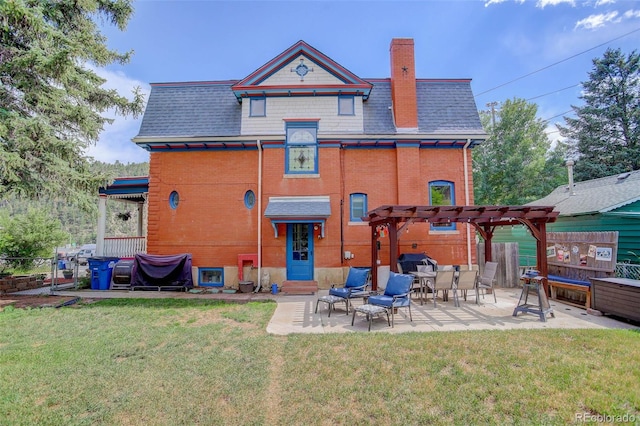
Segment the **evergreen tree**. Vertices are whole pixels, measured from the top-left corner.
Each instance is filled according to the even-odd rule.
[[[475,204],[500,205],[519,205],[528,203],[542,197],[564,182],[564,153],[562,145],[558,145],[555,149],[551,149],[551,144],[545,132],[546,122],[536,117],[538,105],[527,103],[523,98],[504,101],[494,117],[485,111],[481,112],[481,119],[490,138],[473,150],[473,171]]]
[[[583,95],[579,97],[586,103],[582,107],[572,106],[577,118],[565,117],[566,126],[558,126],[562,135],[568,138],[572,155],[576,158],[575,173],[576,181],[587,180],[640,169],[640,55],[635,51],[626,56],[618,49],[607,49],[602,58],[593,60],[593,68],[589,75],[589,80],[583,83]]]
[[[52,0],[0,0],[0,199],[12,193],[31,198],[46,196],[71,200],[83,207],[90,207],[96,192],[104,177],[93,173],[85,153],[89,146],[96,143],[105,124],[113,121],[100,115],[110,108],[120,115],[139,114],[142,109],[142,96],[138,87],[134,92],[132,101],[112,90],[106,90],[100,86],[106,81],[89,69],[90,65],[101,67],[114,63],[127,63],[130,53],[122,54],[108,49],[96,23],[101,18],[123,30],[133,11],[130,0],[87,0],[79,2]]]

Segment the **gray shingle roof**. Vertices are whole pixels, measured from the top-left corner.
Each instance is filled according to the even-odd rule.
[[[216,82],[214,83],[163,85],[153,85],[142,121],[138,137],[199,137],[232,136],[240,135],[241,121],[241,108],[230,87],[236,82]]]
[[[241,122],[241,108],[230,87],[236,82],[208,82],[159,85],[153,85],[141,125],[138,137],[229,137],[240,136]],[[426,134],[484,133],[477,111],[469,81],[419,81],[417,83],[419,131]],[[375,81],[370,97],[363,105],[364,135],[385,134],[392,135],[396,133],[390,108],[391,102],[390,80]]]
[[[239,136],[242,114],[242,108],[230,88],[235,82],[217,82],[152,85],[151,91],[138,136],[150,138]],[[469,81],[424,81],[418,80],[416,84],[418,100],[418,125],[420,133],[430,134],[484,133],[470,86]],[[371,94],[363,107],[365,135],[382,134],[392,135],[396,133],[391,112],[391,84],[388,79],[375,82]]]
[[[270,197],[269,202],[265,211],[264,216],[268,218],[303,218],[307,217],[314,218],[328,218],[331,214],[330,201],[328,196],[318,196],[316,197],[304,196],[298,197]]]
[[[570,195],[569,186],[565,185],[559,187],[542,199],[529,203],[531,205],[553,205],[561,216],[566,216],[590,213],[602,213],[614,210],[628,204],[640,200],[640,171],[633,171],[624,179],[619,179],[622,175],[617,175],[586,181],[574,183],[574,195]]]

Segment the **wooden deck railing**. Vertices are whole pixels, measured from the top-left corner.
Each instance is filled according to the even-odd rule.
[[[122,258],[129,257],[134,257],[135,254],[140,253],[146,253],[146,237],[105,237],[104,256],[109,256]]]

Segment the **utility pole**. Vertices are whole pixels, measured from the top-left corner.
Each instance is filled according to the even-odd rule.
[[[486,106],[491,108],[492,125],[492,129],[495,129],[495,107],[499,104],[497,101],[493,101],[486,104]]]

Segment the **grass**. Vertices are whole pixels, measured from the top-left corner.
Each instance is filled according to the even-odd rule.
[[[0,317],[0,424],[76,425],[113,424],[177,425],[208,424],[232,425],[343,424],[565,424],[575,422],[577,414],[618,416],[631,415],[640,420],[640,366],[637,361],[640,350],[640,333],[626,330],[549,330],[410,333],[399,334],[373,333],[273,336],[264,331],[276,305],[272,303],[229,304],[218,301],[167,299],[148,300],[122,299],[68,307],[25,310],[5,308]]]

